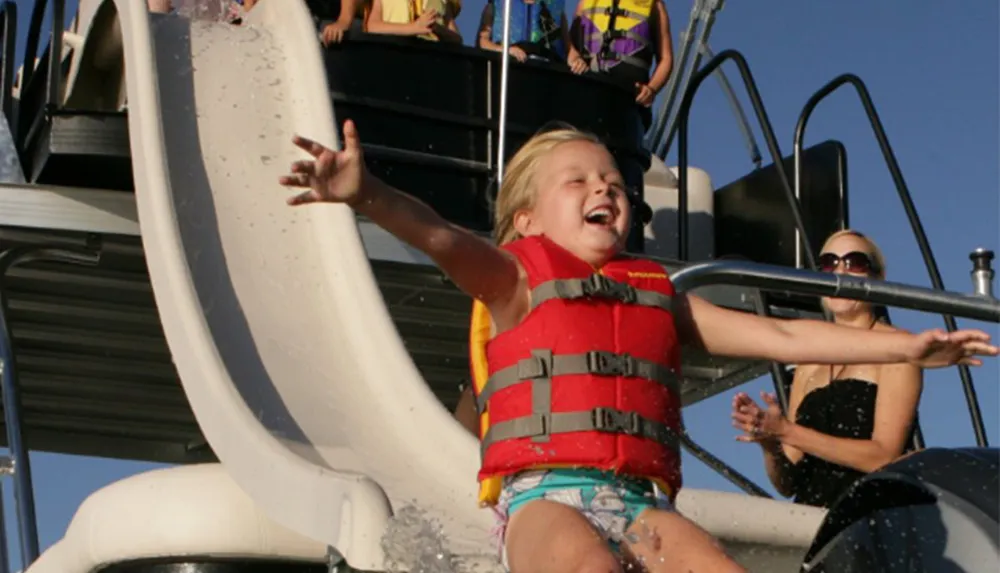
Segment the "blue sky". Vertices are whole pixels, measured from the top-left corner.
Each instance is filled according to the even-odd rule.
[[[970,291],[968,252],[981,245],[1000,252],[1000,188],[998,131],[998,4],[986,1],[946,2],[942,1],[880,2],[845,0],[818,2],[753,1],[729,1],[714,26],[711,44],[716,53],[727,48],[739,49],[748,58],[784,154],[790,154],[794,125],[802,105],[817,88],[840,73],[855,72],[868,84],[908,183],[948,289]],[[806,146],[834,137],[847,145],[852,226],[874,237],[887,255],[890,280],[929,286],[929,280],[893,186],[857,98],[846,88],[823,103],[812,119]],[[32,459],[42,548],[58,541],[81,501],[98,487],[156,465],[80,458],[38,453]],[[717,187],[736,179],[752,169],[738,128],[715,81],[709,81],[696,99],[691,122],[690,163],[708,171]],[[974,438],[955,369],[927,372],[920,416],[929,446],[973,446]],[[736,443],[728,420],[730,392],[687,409],[684,416],[694,439],[762,485],[766,483],[757,447]],[[995,359],[973,373],[992,445],[998,441],[998,364]],[[691,487],[733,490],[732,486],[693,459],[686,459],[685,482]],[[942,327],[941,317],[894,310],[893,323],[911,330]],[[472,42],[484,0],[467,2],[458,22],[467,44]],[[692,1],[667,0],[676,46],[687,23]],[[24,44],[32,0],[19,0],[19,51]],[[9,486],[4,490],[8,529],[14,547],[13,502]],[[771,386],[766,377],[747,386],[752,395]],[[961,325],[985,328],[997,338],[996,326],[959,321]],[[67,14],[75,12],[76,0],[68,1]],[[744,103],[742,87],[735,87]]]

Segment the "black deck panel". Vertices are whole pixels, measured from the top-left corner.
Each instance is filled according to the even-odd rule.
[[[7,279],[9,317],[22,387],[26,441],[32,449],[74,454],[176,463],[200,462],[212,458],[187,402],[160,325],[138,237],[103,236],[103,256],[97,268],[37,263],[14,268]],[[467,341],[471,302],[434,268],[387,262],[373,262],[373,268],[392,317],[417,367],[446,407],[453,408],[468,377]],[[728,360],[685,352],[684,404],[690,404],[766,373],[765,363]],[[0,249],[23,245],[80,246],[88,239],[83,233],[54,233],[0,228]],[[750,309],[744,292],[716,286],[701,293],[728,306]],[[798,315],[801,309],[774,308],[777,315]],[[795,303],[808,311],[808,300]]]

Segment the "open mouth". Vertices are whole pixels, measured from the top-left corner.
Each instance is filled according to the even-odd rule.
[[[614,222],[615,216],[614,209],[610,206],[604,205],[595,208],[586,213],[584,219],[586,223],[605,227],[610,225]]]

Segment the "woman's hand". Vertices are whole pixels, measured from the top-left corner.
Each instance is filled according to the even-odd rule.
[[[739,435],[736,439],[743,442],[756,442],[766,449],[775,449],[780,448],[782,438],[786,433],[791,423],[783,414],[775,396],[762,391],[761,398],[767,408],[763,409],[745,393],[741,392],[734,396],[732,407],[732,422],[734,427],[746,433]]]
[[[282,176],[279,181],[283,185],[291,187],[309,187],[309,190],[288,199],[288,204],[294,206],[318,202],[344,203],[354,206],[366,199],[363,187],[366,174],[362,149],[356,127],[350,119],[344,122],[343,151],[334,151],[314,141],[298,136],[293,137],[293,142],[315,158],[315,160],[301,160],[292,164],[290,175]]]
[[[996,356],[1000,350],[995,346],[989,344],[990,336],[985,332],[978,330],[962,330],[950,333],[940,329],[936,329],[923,332],[912,337],[912,347],[907,353],[908,362],[923,368],[938,368],[961,364],[980,366],[983,362],[974,356]]]

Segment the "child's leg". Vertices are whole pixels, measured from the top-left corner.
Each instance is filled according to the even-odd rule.
[[[745,569],[726,555],[720,543],[696,524],[674,511],[650,508],[643,511],[630,526],[626,537],[628,551],[650,573],[745,573]]]
[[[543,499],[537,499],[526,503],[511,517],[507,528],[505,541],[508,569],[512,573],[622,573],[622,567],[604,539],[578,509],[564,504]]]

